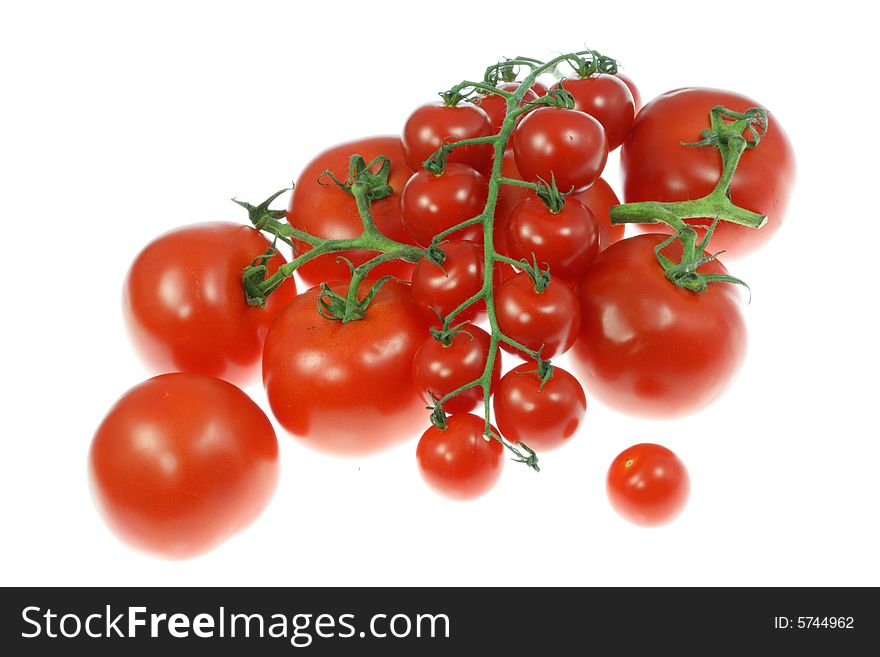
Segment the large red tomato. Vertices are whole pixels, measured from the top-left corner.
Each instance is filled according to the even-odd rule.
[[[411,372],[414,353],[428,334],[429,318],[412,300],[409,286],[392,280],[383,285],[367,308],[364,319],[342,322],[323,318],[316,310],[320,288],[313,288],[298,296],[277,317],[266,340],[263,358],[263,379],[271,409],[281,425],[309,446],[320,451],[347,456],[362,456],[376,453],[408,439],[417,437],[426,417],[425,404],[415,392]],[[346,295],[347,283],[335,282],[330,287],[341,295]],[[363,299],[373,281],[364,281],[358,295]]]
[[[744,360],[747,340],[745,324],[740,310],[741,294],[737,286],[725,283],[711,283],[705,292],[693,292],[670,283],[655,257],[654,249],[666,236],[655,234],[646,234],[620,241],[599,254],[579,286],[578,293],[581,311],[580,335],[572,352],[586,390],[611,408],[632,415],[654,417],[675,417],[694,413],[713,401],[728,387]],[[699,268],[704,273],[727,273],[719,261],[712,261]],[[681,244],[676,241],[663,252],[675,262],[681,256]]]
[[[373,202],[372,213],[377,229],[388,237],[401,242],[412,243],[403,225],[399,201],[400,195],[412,172],[406,164],[401,141],[397,136],[381,136],[352,141],[329,148],[318,155],[307,165],[296,181],[287,218],[290,225],[313,235],[327,239],[348,239],[357,237],[362,232],[362,223],[353,197],[321,175],[328,169],[340,181],[347,180],[351,155],[361,155],[367,163],[382,154],[391,160],[389,184],[394,190],[391,195]],[[337,262],[338,256],[344,256],[358,266],[377,254],[369,251],[348,251],[320,256],[300,267],[298,272],[309,287],[321,282],[350,278],[349,268],[344,261]],[[407,279],[412,270],[413,264],[398,260],[379,265],[370,272],[369,278],[376,279],[389,273]],[[311,248],[308,244],[298,243],[298,247],[303,253]]]
[[[625,227],[621,225],[612,225],[610,217],[610,207],[621,204],[614,191],[606,181],[600,177],[594,184],[584,191],[574,196],[590,209],[597,222],[599,230],[599,247],[601,251],[624,237]]]
[[[269,247],[269,243],[261,233],[249,226],[217,222],[192,225],[170,231],[151,242],[136,257],[126,277],[123,298],[124,315],[135,346],[151,368],[158,372],[189,371],[220,377],[242,385],[249,383],[258,375],[263,342],[276,313],[297,294],[293,279],[286,281],[268,297],[264,309],[247,305],[241,272]],[[277,253],[267,263],[270,274],[286,261]]]
[[[719,150],[710,146],[683,146],[681,142],[695,142],[701,140],[701,132],[710,127],[710,110],[718,104],[741,113],[753,107],[762,107],[758,102],[736,93],[714,89],[686,88],[664,93],[646,105],[639,113],[622,150],[622,163],[625,201],[680,201],[700,198],[711,192],[721,175],[722,168]],[[768,131],[757,147],[744,153],[734,176],[730,191],[731,202],[748,210],[767,215],[767,224],[758,230],[720,221],[710,244],[710,252],[725,251],[725,258],[737,258],[757,249],[771,238],[782,224],[795,176],[795,159],[790,143],[780,123],[770,114]],[[667,229],[661,223],[639,226],[644,231],[656,233]],[[689,220],[693,225],[709,225],[710,218]]]

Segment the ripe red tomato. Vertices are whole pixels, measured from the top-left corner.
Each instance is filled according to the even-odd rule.
[[[683,146],[681,142],[699,142],[702,131],[710,127],[710,110],[718,104],[739,112],[762,105],[751,99],[732,92],[701,88],[687,88],[668,92],[653,100],[641,110],[623,147],[621,157],[626,202],[649,201],[677,201],[701,198],[713,189],[723,171],[717,148]],[[780,123],[770,114],[768,131],[757,147],[745,152],[735,173],[730,190],[732,203],[767,216],[767,224],[758,230],[725,222],[719,222],[710,244],[712,253],[723,249],[726,259],[737,258],[755,250],[768,241],[781,226],[795,177],[794,155],[789,141]],[[661,232],[667,229],[661,223],[639,227],[646,232]],[[709,226],[712,218],[688,220],[693,225]]]
[[[613,75],[597,74],[586,78],[571,78],[562,80],[558,85],[571,93],[575,101],[575,109],[591,115],[603,125],[610,150],[614,150],[622,144],[632,126],[635,113],[635,105],[632,93],[624,81]]]
[[[92,494],[96,504],[112,531],[128,545],[167,559],[185,559],[205,553],[252,524],[272,498],[279,476],[278,445],[272,424],[260,408],[243,391],[220,379],[194,373],[171,373],[152,378],[127,391],[110,410],[94,435],[89,454],[89,469]]]
[[[528,188],[514,185],[500,185],[494,216],[494,241],[497,252],[506,252],[507,222],[512,211],[521,201],[533,194]],[[516,166],[513,150],[509,147],[505,152],[503,158],[501,172],[505,178],[523,180]]]
[[[577,379],[564,369],[554,365],[552,377],[542,386],[535,363],[524,363],[517,366],[501,378],[494,393],[493,400],[495,418],[502,435],[510,441],[521,441],[538,452],[553,450],[566,443],[576,433],[584,418],[587,402],[582,388]]]
[[[513,147],[516,164],[524,179],[533,182],[541,178],[549,183],[553,174],[559,190],[566,192],[572,187],[576,192],[585,189],[600,176],[607,160],[608,144],[602,125],[594,118],[582,112],[552,107],[538,108],[526,115],[513,134]]]
[[[619,71],[615,75],[626,84],[633,97],[636,114],[641,109],[642,105],[642,97],[637,87],[632,79],[627,75]]]
[[[645,527],[654,527],[671,522],[682,512],[687,503],[690,489],[689,475],[682,461],[671,451],[660,445],[646,443],[633,446],[625,450],[614,459],[608,471],[606,487],[610,503],[617,513],[630,522]]]
[[[325,239],[348,239],[357,237],[362,232],[362,223],[353,197],[322,176],[327,169],[341,181],[347,180],[351,155],[359,154],[368,162],[381,154],[391,159],[389,182],[394,191],[390,196],[374,201],[372,207],[373,220],[380,232],[392,239],[407,243],[413,243],[403,225],[399,199],[402,191],[412,172],[406,164],[401,141],[397,136],[381,136],[352,141],[329,148],[318,155],[307,165],[296,181],[287,218],[291,226]],[[358,266],[375,256],[375,251],[346,251],[320,256],[298,268],[298,272],[309,287],[325,281],[350,279],[349,267],[343,261],[336,261],[342,255]],[[369,278],[376,279],[388,273],[405,279],[412,273],[413,264],[397,260],[381,264],[370,272]],[[308,244],[296,243],[301,252],[307,252],[311,248]]]
[[[479,292],[483,284],[484,274],[483,246],[474,242],[463,240],[451,240],[442,244],[441,248],[446,257],[441,267],[424,258],[417,263],[412,278],[412,295],[415,302],[425,308],[432,308],[444,317],[454,310],[462,303]],[[470,306],[456,317],[456,322],[475,319],[481,312],[485,312],[485,304],[481,301]]]
[[[276,313],[297,294],[293,279],[287,281],[268,297],[264,308],[251,307],[247,304],[242,282],[243,269],[268,248],[269,242],[253,227],[230,223],[214,222],[187,226],[170,231],[151,242],[135,258],[124,283],[123,306],[126,322],[136,347],[149,366],[158,372],[189,371],[220,377],[242,385],[249,383],[258,375],[263,342]],[[267,263],[271,275],[286,261],[277,253]]]
[[[531,196],[520,203],[511,215],[507,223],[507,256],[517,260],[525,259],[530,264],[535,256],[540,266],[547,267],[554,278],[570,283],[578,282],[595,258],[599,245],[599,231],[597,222],[588,208],[576,198],[569,197],[560,211],[554,214],[539,197]]]
[[[465,332],[457,333],[452,339],[449,345],[445,345],[432,337],[428,337],[417,350],[413,360],[412,378],[416,389],[426,403],[430,404],[462,386],[481,377],[485,367],[490,347],[490,335],[479,327],[471,325],[463,328]],[[447,413],[459,413],[471,411],[483,400],[482,386],[475,386],[453,397],[442,406]],[[496,354],[492,374],[492,386],[499,380],[501,362],[500,355]]]
[[[535,81],[530,88],[531,91],[534,92],[537,97],[541,97],[545,96],[548,92],[547,88],[541,81]]]
[[[664,239],[663,235],[645,234],[620,241],[599,254],[579,286],[578,294],[581,310],[580,334],[573,353],[587,391],[615,410],[632,415],[654,417],[678,417],[696,412],[714,400],[727,388],[744,360],[747,340],[746,329],[740,309],[740,292],[734,284],[711,283],[706,291],[697,293],[679,287],[668,281],[654,254],[654,247]],[[706,263],[699,270],[708,273],[727,273],[718,260]],[[677,240],[663,252],[675,262],[681,257],[681,245]]]
[[[503,446],[496,440],[486,440],[483,435],[484,419],[469,413],[461,413],[448,417],[445,431],[432,426],[423,434],[418,444],[416,455],[421,475],[434,491],[453,500],[470,500],[482,496],[494,487],[500,477],[503,465]]]
[[[441,102],[424,104],[411,114],[404,127],[402,141],[407,164],[414,171],[420,170],[424,161],[445,143],[493,135],[495,131],[488,115],[484,110],[472,103],[463,102],[451,107]],[[448,162],[456,162],[468,165],[480,171],[487,170],[492,157],[493,150],[491,144],[481,144],[455,148],[449,152]]]
[[[424,247],[430,245],[435,235],[461,222],[481,214],[486,203],[488,190],[486,179],[473,168],[462,164],[450,163],[441,175],[435,175],[426,170],[422,170],[412,175],[403,190],[401,201],[404,225],[416,242]],[[478,224],[452,234],[455,239],[467,239],[482,242],[482,225]]]
[[[328,320],[317,313],[318,287],[301,294],[279,313],[266,339],[263,358],[263,380],[272,412],[283,427],[316,450],[346,456],[362,456],[376,453],[417,435],[426,415],[425,406],[413,389],[411,374],[413,355],[428,333],[429,322],[424,312],[412,301],[409,286],[392,280],[385,283],[373,299],[363,319],[346,322]],[[348,287],[347,282],[334,282],[330,288],[344,296]],[[358,296],[363,299],[373,282],[364,281]]]
[[[506,115],[507,106],[506,99],[499,95],[490,93],[478,97],[474,102],[488,114],[494,129],[493,132],[497,133],[501,128]],[[515,92],[521,84],[517,82],[502,82],[496,86],[501,90],[511,92]],[[538,97],[533,87],[524,93],[520,108],[526,103],[535,101]]]
[[[584,191],[574,196],[591,211],[597,222],[599,230],[599,249],[603,250],[624,237],[625,227],[621,225],[612,225],[610,217],[610,207],[621,204],[614,191],[606,181],[600,177],[594,184]]]
[[[533,350],[541,349],[542,358],[548,359],[568,351],[574,343],[580,327],[580,311],[576,296],[569,287],[559,282],[551,282],[541,293],[535,292],[535,284],[526,272],[520,272],[502,283],[495,292],[495,305],[498,326],[505,335]],[[520,351],[502,342],[502,348],[511,353],[524,357]]]

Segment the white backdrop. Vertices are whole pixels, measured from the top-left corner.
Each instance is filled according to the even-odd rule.
[[[835,2],[834,14],[798,3],[796,26],[787,2],[723,13],[717,3],[553,3],[549,5],[447,1],[431,4],[408,2],[368,11],[363,3],[248,2],[20,3],[0,9],[2,241],[3,269],[0,494],[2,505],[0,584],[389,585],[880,584],[878,532],[877,323],[877,207],[875,111],[873,32],[857,3]],[[128,346],[120,311],[121,282],[131,258],[149,239],[174,226],[204,220],[246,220],[229,197],[258,200],[288,183],[315,153],[330,144],[365,135],[398,132],[412,108],[505,55],[548,56],[588,46],[619,58],[646,98],[683,85],[719,86],[744,93],[767,105],[785,125],[799,157],[798,186],[786,225],[767,249],[730,267],[753,286],[753,302],[745,310],[750,333],[749,358],[736,384],[722,400],[698,416],[674,422],[635,421],[591,403],[585,428],[566,449],[543,456],[540,475],[510,463],[494,493],[473,504],[453,504],[430,493],[416,472],[413,443],[371,459],[340,461],[308,451],[279,429],[283,477],[272,505],[254,526],[207,556],[186,562],[162,562],[128,550],[111,535],[93,508],[87,489],[86,456],[92,433],[113,401],[148,375]],[[692,502],[678,521],[659,530],[638,529],[613,514],[604,495],[604,473],[617,452],[636,442],[659,442],[678,452],[692,474]],[[721,51],[735,25],[744,32],[734,51]],[[617,157],[612,158],[606,176],[618,190]],[[247,390],[265,407],[260,386]]]

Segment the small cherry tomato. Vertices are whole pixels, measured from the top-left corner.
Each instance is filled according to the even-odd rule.
[[[631,523],[645,527],[654,527],[671,522],[683,511],[689,497],[690,485],[688,473],[682,461],[671,451],[660,445],[644,443],[627,448],[615,458],[608,471],[606,488],[609,500],[616,512]]]
[[[485,111],[473,103],[463,102],[455,106],[447,106],[442,101],[423,105],[411,114],[404,127],[402,141],[407,164],[414,171],[419,171],[422,167],[422,163],[445,143],[494,135],[495,131],[488,115]],[[488,168],[493,152],[491,144],[480,144],[455,148],[449,152],[447,162],[456,162],[468,165],[482,172]]]
[[[574,196],[580,201],[591,211],[597,222],[599,230],[599,249],[603,250],[612,244],[624,238],[625,229],[624,225],[612,225],[610,217],[610,208],[620,204],[618,197],[608,183],[601,177],[587,189]]]
[[[412,295],[415,302],[425,308],[434,310],[444,317],[479,292],[483,285],[484,273],[483,246],[467,240],[451,240],[440,245],[445,257],[443,265],[437,265],[423,257],[417,264],[412,277]],[[466,320],[472,320],[486,310],[484,302],[478,301],[456,316],[456,323]],[[432,311],[431,316],[437,317]]]
[[[591,115],[603,125],[610,152],[622,144],[632,126],[635,114],[635,106],[632,94],[624,81],[613,75],[599,74],[584,78],[572,78],[561,80],[558,86],[570,92],[575,100],[575,109]]]
[[[507,102],[505,98],[497,94],[488,93],[476,98],[475,103],[487,113],[492,123],[495,134],[499,131],[506,116],[507,106]],[[520,87],[520,83],[516,82],[503,82],[497,85],[498,89],[509,92],[514,92]],[[520,107],[526,103],[535,101],[538,96],[532,86],[524,95]]]

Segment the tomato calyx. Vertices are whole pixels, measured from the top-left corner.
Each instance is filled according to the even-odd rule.
[[[282,226],[281,222],[287,214],[284,210],[273,210],[269,207],[278,197],[287,192],[292,191],[292,187],[280,189],[258,205],[232,198],[232,201],[246,210],[250,221],[256,229],[273,233],[276,239],[280,239],[292,247],[296,254],[296,247],[293,241],[286,236],[279,234]]]
[[[430,332],[433,338],[445,346],[450,346],[455,336],[462,334],[466,335],[472,340],[474,339],[472,334],[465,329],[470,325],[470,321],[468,320],[454,326],[441,328],[431,327]],[[438,312],[437,315],[442,322],[444,319]]]
[[[244,270],[242,276],[242,281],[248,306],[261,308],[265,306],[267,296],[285,280],[280,277],[269,290],[264,285],[268,271],[267,263],[277,252],[274,240],[264,253],[254,259]]]
[[[594,50],[589,50],[589,56],[579,56],[569,61],[579,78],[587,78],[599,73],[613,75],[617,73],[619,64],[617,60],[602,54]]]
[[[696,242],[697,234],[692,226],[686,225],[677,232],[654,247],[654,253],[666,273],[666,278],[676,285],[694,292],[704,292],[708,287],[708,283],[719,282],[741,285],[750,290],[749,286],[742,280],[729,274],[708,274],[697,271],[698,267],[717,258],[721,252],[713,254],[705,254],[705,250],[718,222],[717,218],[707,230],[705,235],[699,243]],[[676,239],[680,240],[684,247],[680,263],[675,263],[661,252]]]
[[[327,283],[320,283],[320,291],[317,300],[318,313],[327,320],[345,322],[360,320],[364,318],[370,303],[385,283],[392,279],[397,280],[394,276],[390,275],[377,279],[363,299],[357,299],[357,286],[350,288],[347,295],[343,296],[333,291]]]
[[[535,187],[536,194],[545,204],[552,214],[557,214],[562,211],[565,204],[565,198],[574,192],[574,187],[571,187],[568,192],[560,192],[555,181],[555,176],[551,171],[551,179],[549,183],[539,177]]]
[[[354,188],[359,185],[365,189],[364,196],[372,201],[384,198],[392,194],[394,190],[388,183],[391,163],[390,159],[380,155],[368,163],[359,155],[355,155],[350,159],[349,178],[344,181],[338,180],[331,171],[325,170],[318,179],[318,184],[327,185],[326,178],[349,195],[355,196]],[[378,171],[372,171],[378,165]]]

